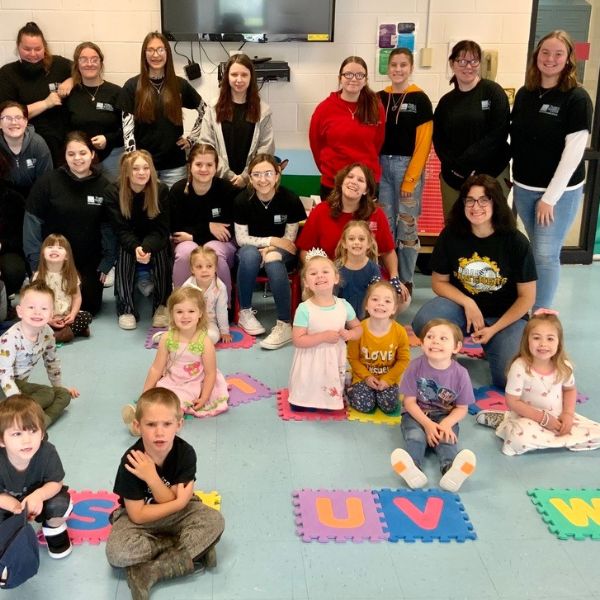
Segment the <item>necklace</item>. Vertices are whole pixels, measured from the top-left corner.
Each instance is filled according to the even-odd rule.
[[[540,90],[538,94],[538,98],[541,99],[547,94],[555,89],[554,87],[546,89],[541,87],[540,86]]]
[[[88,87],[83,84],[82,85],[83,88],[89,96],[92,102],[95,102],[96,98],[96,96],[100,87],[102,86],[103,82],[102,80],[101,82],[96,88],[92,94],[89,90]]]
[[[161,92],[164,85],[164,78],[160,78],[159,80],[157,79],[158,80],[149,79],[150,83],[159,96]]]
[[[408,92],[404,92],[397,101],[394,101],[393,98],[394,95],[392,91],[388,96],[388,99],[386,109],[386,122],[389,111],[390,105],[390,101],[394,102],[393,103],[391,108],[392,112],[396,113],[395,123],[397,126],[400,112],[402,112],[397,109],[401,106],[405,99]]]
[[[265,211],[267,210],[274,199],[274,197],[269,200],[268,202],[264,202],[257,197],[259,196],[256,196],[258,201]]]

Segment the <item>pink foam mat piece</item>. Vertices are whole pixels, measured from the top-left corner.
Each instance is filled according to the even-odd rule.
[[[289,389],[285,388],[277,391],[277,407],[279,415],[283,420],[308,421],[347,420],[347,414],[346,408],[338,410],[325,410],[303,411],[293,411],[290,406],[288,399],[289,393]]]
[[[481,345],[473,340],[471,336],[467,336],[464,340],[460,351],[458,352],[470,357],[475,358],[484,359],[485,355],[484,351]]]
[[[276,392],[264,383],[245,373],[234,373],[225,376],[228,385],[229,395],[228,404],[230,408],[239,406],[248,403],[273,396]]]
[[[317,541],[323,543],[331,541],[340,542],[361,542],[366,540],[374,542],[387,540],[389,536],[384,532],[378,500],[371,490],[347,490],[349,491],[304,489],[292,492],[297,534],[306,542]]]
[[[250,335],[238,326],[230,326],[230,333],[232,337],[232,342],[226,343],[218,342],[215,346],[216,349],[246,349],[252,347],[256,342],[256,337]],[[159,345],[153,343],[152,338],[154,334],[160,331],[166,331],[166,328],[160,328],[150,327],[146,336],[144,346],[148,349],[156,349]]]

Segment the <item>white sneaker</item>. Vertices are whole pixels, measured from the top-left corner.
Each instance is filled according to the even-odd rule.
[[[160,305],[156,310],[153,317],[152,322],[152,326],[158,328],[163,327],[165,328],[169,326],[169,314],[166,306]]]
[[[258,344],[264,349],[272,350],[277,349],[291,342],[292,340],[292,327],[290,323],[277,320],[276,324],[272,329],[268,336]]]
[[[247,309],[240,309],[238,317],[238,325],[250,335],[260,335],[264,333],[265,329],[258,319],[255,317],[256,311],[251,308]]]
[[[463,449],[456,456],[450,468],[442,477],[439,482],[440,488],[450,492],[457,492],[466,479],[476,470],[476,456],[471,450]]]
[[[427,483],[427,476],[417,467],[409,453],[405,449],[397,448],[392,453],[390,458],[393,469],[406,483],[411,489],[423,488]]]
[[[162,336],[164,335],[165,331],[161,331],[163,330],[156,332],[152,335],[152,341],[153,345],[158,345]]]
[[[137,324],[135,316],[132,314],[123,314],[119,316],[118,321],[119,327],[125,330],[132,330],[136,328]]]
[[[103,286],[106,288],[112,287],[114,285],[115,275],[115,269],[113,266],[106,275],[105,280]]]

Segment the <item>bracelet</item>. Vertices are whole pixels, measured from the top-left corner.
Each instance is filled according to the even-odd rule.
[[[542,410],[543,416],[542,414],[542,418],[539,423],[541,427],[545,427],[547,426],[550,419],[550,415],[546,410]]]

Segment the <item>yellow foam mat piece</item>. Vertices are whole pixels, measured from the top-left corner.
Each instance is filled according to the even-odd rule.
[[[216,491],[205,492],[201,490],[195,490],[194,494],[199,497],[202,502],[206,505],[216,510],[221,511],[221,495]]]
[[[400,414],[394,415],[388,415],[382,412],[380,409],[376,409],[373,413],[363,413],[351,407],[348,407],[348,420],[354,421],[358,421],[366,423],[383,424],[392,426],[400,424],[402,418]]]

